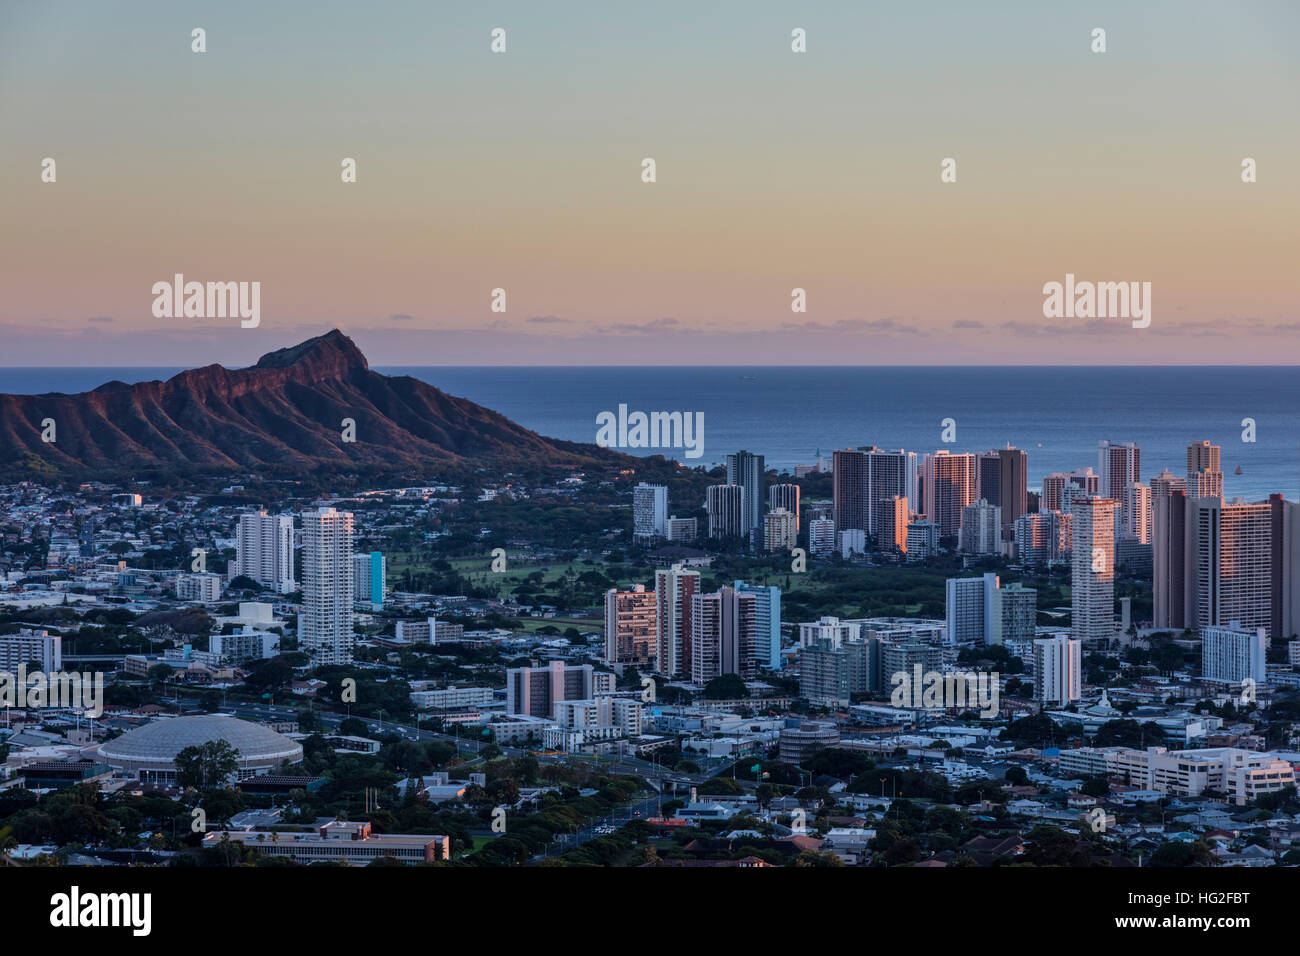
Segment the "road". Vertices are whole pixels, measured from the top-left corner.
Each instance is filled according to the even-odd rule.
[[[563,754],[550,756],[538,755],[539,763],[584,766],[613,773],[639,776],[659,783],[662,788],[688,788],[730,771],[735,761],[721,760],[705,762],[700,771],[693,773],[670,770],[654,762],[627,755],[600,758]],[[460,751],[477,754],[489,744],[472,736],[451,734],[423,729],[404,724],[357,716],[371,732],[382,735],[395,734],[403,739],[422,742],[442,741],[455,744]],[[221,708],[239,716],[259,720],[297,720],[298,708],[291,706],[248,702],[226,701]],[[319,710],[315,714],[327,728],[336,729],[348,715]],[[533,751],[526,748],[498,745],[505,755],[517,758]],[[748,788],[753,786],[753,782],[737,781]]]

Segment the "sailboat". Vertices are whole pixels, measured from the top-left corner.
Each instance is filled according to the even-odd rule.
[[[1243,470],[1239,464],[1235,469],[1234,474],[1239,475],[1243,474]]]

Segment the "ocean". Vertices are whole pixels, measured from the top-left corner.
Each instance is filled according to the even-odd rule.
[[[1278,491],[1296,499],[1300,478],[1300,395],[1294,390],[1300,370],[1283,367],[376,367],[383,374],[412,376],[486,406],[548,437],[594,442],[598,412],[619,410],[703,412],[705,453],[691,465],[723,463],[726,453],[742,449],[765,455],[768,467],[788,469],[839,448],[872,444],[918,451],[977,451],[1012,444],[1027,451],[1031,490],[1046,473],[1097,466],[1098,440],[1135,441],[1142,451],[1141,473],[1145,480],[1164,469],[1183,475],[1186,444],[1205,439],[1221,446],[1226,496],[1256,500]],[[85,391],[114,378],[130,383],[168,377],[179,369],[139,368],[0,368],[0,392]],[[946,417],[956,421],[956,442],[944,445],[939,438]],[[1242,441],[1243,419],[1254,419],[1256,442]],[[683,459],[683,449],[664,452]],[[631,453],[652,454],[659,451],[628,449]]]

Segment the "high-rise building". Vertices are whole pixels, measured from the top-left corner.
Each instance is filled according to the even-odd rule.
[[[1070,561],[1072,542],[1072,519],[1070,514],[1057,511],[1043,511],[1020,516],[1014,527],[1017,560],[1026,566],[1037,567]]]
[[[603,671],[597,673],[591,664],[573,665],[561,660],[553,660],[541,667],[520,667],[507,669],[507,692],[506,713],[551,719],[555,717],[556,706],[563,702],[589,700],[600,694],[612,692],[614,685],[613,674]]]
[[[784,509],[794,515],[795,532],[797,536],[800,529],[800,489],[797,484],[779,483],[768,487],[768,506],[770,511]]]
[[[656,591],[646,591],[644,585],[637,584],[627,591],[607,590],[605,597],[605,659],[609,664],[620,663],[651,670],[655,667],[658,645],[656,633],[658,603]]]
[[[1039,507],[1039,511],[1062,511],[1062,492],[1066,485],[1070,483],[1070,476],[1063,472],[1056,472],[1046,475],[1042,480]]]
[[[1162,483],[1166,489],[1163,494],[1153,496],[1153,622],[1156,627],[1180,629],[1188,626],[1186,611],[1188,601],[1187,578],[1187,561],[1188,555],[1186,538],[1189,502],[1184,488]]]
[[[844,449],[833,451],[833,480],[834,526],[836,532],[854,529],[868,531],[870,522],[870,499],[869,460],[864,450]]]
[[[924,479],[925,513],[928,519],[937,525],[942,537],[956,537],[960,529],[963,508],[975,501],[975,455],[967,453],[952,454],[944,449],[925,457]]]
[[[1108,498],[1090,497],[1072,502],[1072,637],[1081,641],[1109,639],[1115,636],[1114,611],[1114,537],[1116,501]]]
[[[1265,628],[1267,636],[1285,638],[1295,633],[1300,617],[1300,507],[1275,493],[1268,501],[1249,503],[1239,499],[1229,502],[1220,497],[1189,498],[1177,491],[1157,501],[1153,564],[1154,621],[1158,627],[1203,628],[1237,622],[1247,629]]]
[[[1034,697],[1043,705],[1066,706],[1081,698],[1081,641],[1065,636],[1034,640]]]
[[[1104,497],[1117,501],[1122,501],[1125,487],[1140,480],[1140,448],[1133,442],[1120,443],[1103,440],[1099,442],[1099,493]]]
[[[980,577],[950,578],[946,580],[946,643],[950,646],[987,643],[996,629],[993,622],[995,612],[994,593],[999,587],[999,575],[989,572]]]
[[[667,486],[653,485],[641,481],[633,490],[633,536],[637,543],[648,543],[667,536],[668,506]]]
[[[882,689],[887,694],[899,684],[901,675],[909,681],[914,681],[917,665],[922,674],[942,671],[943,651],[939,646],[917,642],[906,642],[902,643],[882,642],[880,647],[882,680]]]
[[[847,706],[851,700],[851,676],[848,651],[842,646],[833,646],[827,642],[821,641],[803,647],[799,655],[800,683],[799,695],[814,704],[825,706]]]
[[[835,545],[835,521],[828,518],[820,518],[809,521],[809,554],[817,556],[823,556],[833,553]]]
[[[762,528],[763,503],[765,499],[764,489],[765,463],[764,456],[742,451],[727,455],[726,460],[727,484],[744,487],[741,534],[745,535]]]
[[[1274,554],[1273,549],[1273,505],[1269,502],[1248,503],[1238,500],[1229,503],[1217,497],[1196,499],[1192,502],[1194,547],[1192,552],[1195,590],[1195,613],[1192,619],[1198,629],[1235,622],[1249,629],[1273,627]]]
[[[1017,518],[1028,511],[1027,470],[1027,453],[1008,444],[1003,448],[981,453],[977,457],[975,495],[1000,509],[1002,528],[1009,537],[1011,527]]]
[[[862,530],[879,543],[881,518],[879,509],[881,502],[897,496],[912,502],[917,500],[918,476],[917,454],[900,449],[886,450],[871,446],[866,448],[841,450],[834,453],[834,473],[833,490],[835,510],[836,531]]]
[[[1123,531],[1124,536],[1145,544],[1150,543],[1152,527],[1152,504],[1151,487],[1140,482],[1133,482],[1125,490],[1123,515],[1124,521]]]
[[[697,593],[692,596],[691,625],[691,681],[701,685],[724,674],[735,674],[745,679],[751,679],[757,675],[758,662],[754,651],[758,642],[757,594],[732,587],[724,587],[711,594]]]
[[[1125,491],[1132,483],[1140,481],[1140,448],[1133,442],[1119,443],[1102,440],[1099,445],[1100,496],[1116,501],[1118,506],[1115,513],[1116,527],[1116,537],[1129,522]]]
[[[706,507],[709,519],[709,533],[711,538],[743,537],[748,534],[749,529],[746,525],[746,490],[743,486],[734,484],[708,486],[706,490]]]
[[[1239,684],[1248,679],[1260,685],[1266,680],[1266,659],[1267,639],[1264,627],[1249,629],[1234,621],[1227,625],[1213,625],[1202,628],[1202,679]]]
[[[314,666],[351,663],[354,639],[353,627],[354,581],[351,564],[353,549],[353,514],[322,506],[316,510],[303,513],[303,601],[298,630],[300,648],[308,654]]]
[[[993,631],[985,636],[988,644],[1023,643],[1033,640],[1036,632],[1037,614],[1037,593],[1035,589],[1027,588],[1017,582],[1004,587],[998,587],[991,592],[993,611],[989,616]]]
[[[1223,475],[1220,464],[1221,446],[1213,445],[1207,439],[1189,445],[1187,449],[1187,485],[1189,498],[1223,497]]]
[[[743,581],[734,581],[734,588],[738,593],[754,595],[755,629],[752,650],[752,654],[757,667],[776,671],[782,669],[781,644],[781,589],[775,586],[750,585]]]
[[[907,554],[907,533],[909,518],[909,499],[896,495],[878,501],[877,538],[877,548],[884,552],[894,551]]]
[[[966,553],[977,554],[995,554],[1000,552],[1002,536],[1001,508],[981,498],[962,509],[960,533],[960,550]]]
[[[911,502],[917,501],[919,476],[917,454],[902,449],[886,450],[873,446],[866,449],[868,480],[867,496],[868,518],[866,530],[877,543],[888,534],[888,530],[882,530],[881,504],[897,496]]]
[[[232,570],[232,577],[245,576],[279,593],[292,593],[296,588],[294,577],[294,542],[293,519],[291,515],[271,515],[264,511],[241,514],[236,530],[236,556]]]
[[[764,515],[764,546],[766,551],[791,551],[797,544],[797,517],[785,508],[777,508]]]
[[[683,676],[690,673],[692,596],[699,590],[700,572],[675,565],[667,570],[657,570],[655,574],[656,610],[656,636],[657,646],[655,655],[658,672],[671,676]]]
[[[358,602],[369,603],[377,609],[382,608],[386,598],[386,563],[383,554],[377,550],[366,553],[357,553],[352,556],[353,578],[354,582],[353,589],[354,597]]]

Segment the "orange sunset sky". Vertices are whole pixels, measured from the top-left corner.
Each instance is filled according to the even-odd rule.
[[[353,336],[375,365],[510,364],[1289,364],[1300,360],[1300,122],[1300,6],[1288,2],[940,3],[334,3],[4,2],[0,9],[0,365],[235,365],[334,326]],[[1069,272],[1084,280],[1152,282],[1152,327],[1134,330],[1127,321],[1045,320],[1042,287]],[[150,288],[178,272],[195,281],[260,281],[263,316],[256,330],[231,320],[154,318]],[[357,159],[358,182],[340,182],[342,158]],[[808,312],[791,313],[791,288],[807,290]],[[944,157],[957,159],[957,183],[939,182]],[[507,53],[489,51],[492,28],[507,30]],[[192,28],[207,30],[207,53],[190,52]],[[490,312],[491,289],[507,290],[507,312]],[[641,182],[642,158],[657,160],[657,183]],[[1257,160],[1258,182],[1240,181],[1244,157]],[[807,30],[807,53],[790,51],[794,27]],[[57,160],[57,182],[41,182],[42,158]],[[1091,52],[1094,27],[1107,30],[1107,52]]]

